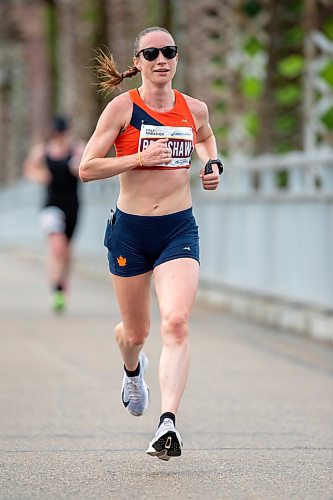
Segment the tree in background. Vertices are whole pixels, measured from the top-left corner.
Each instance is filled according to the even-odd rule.
[[[92,131],[92,119],[98,114],[99,106],[95,89],[92,84],[93,74],[89,67],[91,66],[97,44],[104,41],[104,30],[103,19],[105,18],[104,3],[93,0],[82,0],[78,2],[70,2],[66,0],[54,0],[54,4],[50,3],[49,8],[55,24],[54,30],[55,34],[52,39],[56,79],[55,77],[54,100],[55,108],[71,118],[74,133],[80,137],[88,137]]]
[[[106,98],[97,91],[95,74],[92,69],[96,49],[109,47],[122,71],[131,64],[133,41],[141,30],[152,25],[164,26],[173,33],[180,48],[181,65],[176,80],[177,88],[207,102],[220,151],[224,154],[282,153],[303,148],[310,149],[321,144],[332,144],[333,120],[333,4],[331,0],[291,0],[287,2],[272,0],[107,0],[1,0],[0,9],[2,24],[0,35],[0,113],[1,120],[0,183],[7,183],[20,175],[22,159],[29,143],[45,138],[50,115],[55,112],[65,113],[72,119],[74,131],[83,138],[89,136],[103,107],[113,95]],[[123,90],[140,82],[137,77],[124,83]]]
[[[29,129],[32,142],[40,139],[40,132],[46,129],[50,108],[49,104],[50,100],[49,92],[50,86],[47,55],[45,50],[47,38],[43,14],[43,2],[39,0],[34,0],[28,4],[24,2],[4,0],[1,4],[2,26],[6,27],[2,32],[3,39],[0,50],[1,70],[4,76],[4,83],[0,108],[1,119],[1,136],[3,140],[0,154],[2,177],[8,182],[21,173],[21,160],[24,154],[24,139]]]

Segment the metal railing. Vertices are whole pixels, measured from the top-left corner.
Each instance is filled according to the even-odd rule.
[[[224,160],[225,170],[222,176],[220,189],[215,192],[204,192],[198,179],[199,166],[192,165],[192,187],[194,212],[200,229],[201,261],[201,283],[206,289],[250,297],[260,297],[265,301],[278,302],[332,314],[333,308],[333,151],[326,148],[309,153],[297,152],[282,156],[262,156],[255,158],[234,157]],[[41,188],[21,180],[18,184],[0,191],[0,244],[39,246],[44,245],[37,222],[41,199]],[[78,255],[106,259],[103,238],[106,218],[110,207],[115,206],[118,192],[118,179],[112,179],[82,185],[83,207],[76,244]]]
[[[210,288],[228,289],[271,299],[333,312],[333,152],[330,148],[306,153],[293,153],[282,156],[264,156],[248,159],[239,157],[225,160],[225,171],[221,179],[221,189],[215,193],[205,192],[197,185],[193,194],[195,210],[201,233],[202,264],[201,273],[202,281]]]

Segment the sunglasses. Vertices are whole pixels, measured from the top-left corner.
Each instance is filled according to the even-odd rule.
[[[137,58],[141,52],[143,56],[146,60],[151,61],[155,60],[158,56],[160,51],[166,59],[174,59],[177,54],[178,50],[177,46],[166,46],[161,48],[151,47],[143,49],[140,50],[136,55]]]

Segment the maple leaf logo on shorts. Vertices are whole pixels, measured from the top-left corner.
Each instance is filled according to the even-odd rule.
[[[117,258],[117,261],[120,267],[122,267],[126,266],[127,260],[126,258],[121,255]]]

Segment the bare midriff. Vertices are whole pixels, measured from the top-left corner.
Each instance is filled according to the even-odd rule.
[[[120,183],[120,191],[117,204],[118,208],[124,212],[139,215],[164,215],[184,210],[192,206],[192,202],[190,188],[190,176],[189,169],[181,169],[177,170],[156,170],[148,171],[133,170],[119,175]]]

